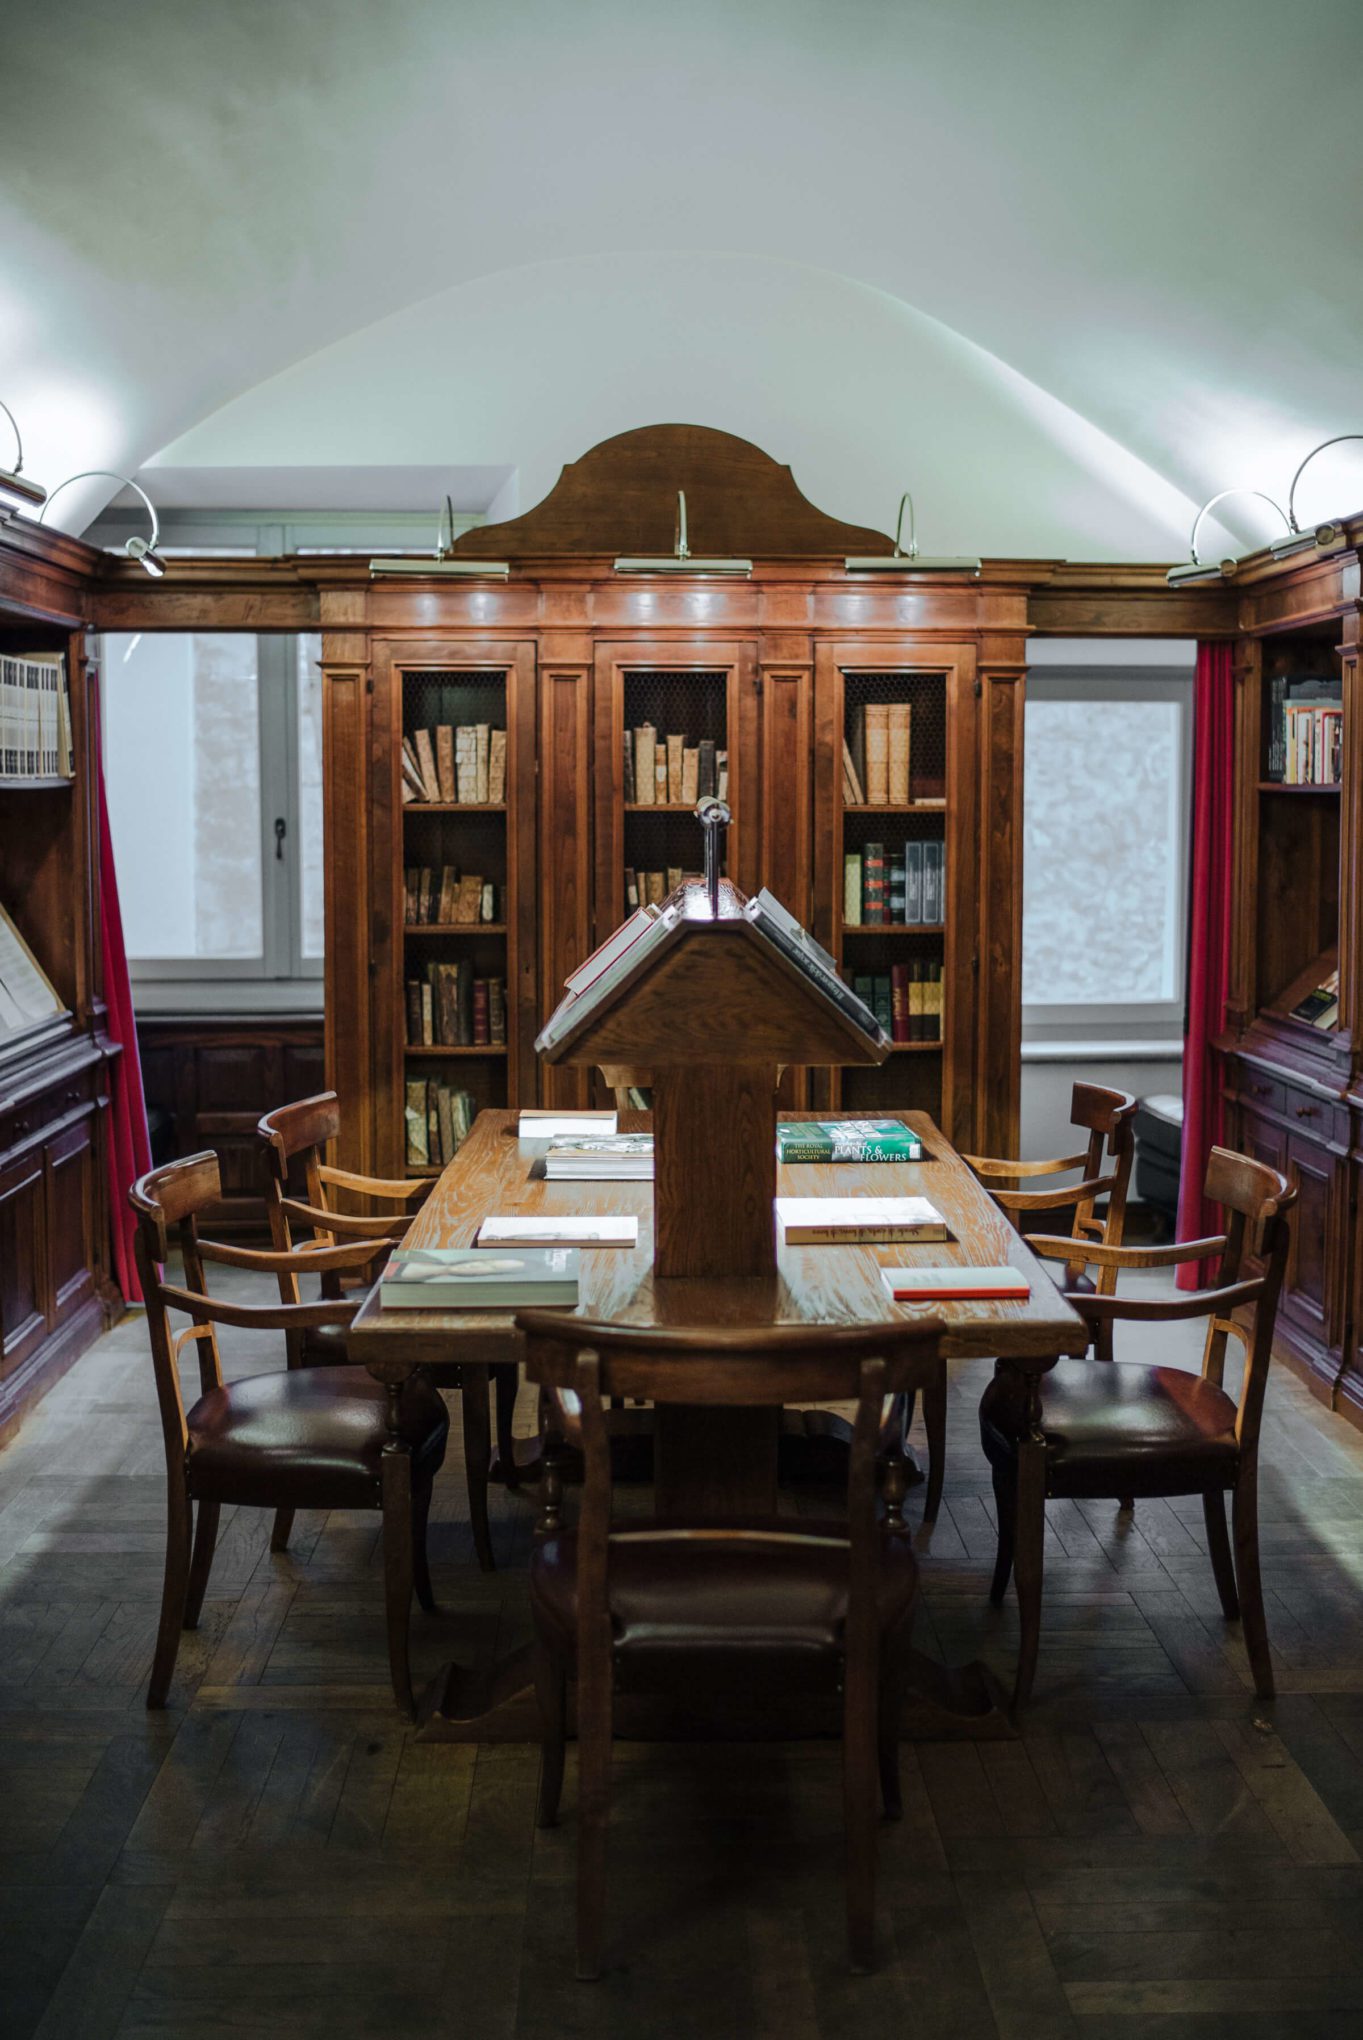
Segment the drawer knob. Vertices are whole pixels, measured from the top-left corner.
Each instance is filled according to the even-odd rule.
[[[1260,1097],[1268,1097],[1271,1093],[1271,1086],[1267,1084],[1255,1084],[1252,1088],[1254,1095]]]
[[[1297,1117],[1303,1119],[1316,1116],[1317,1107],[1311,1104],[1302,1104],[1295,1107]]]

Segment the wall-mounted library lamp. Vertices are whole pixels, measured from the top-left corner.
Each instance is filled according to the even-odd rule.
[[[413,555],[371,559],[369,565],[370,576],[400,575],[423,578],[429,577],[507,579],[510,571],[509,562],[457,557],[453,556],[454,532],[454,511],[451,497],[447,494],[438,526],[436,548],[433,556]]]
[[[1276,560],[1310,550],[1326,552],[1336,549],[1344,543],[1345,535],[1342,519],[1334,518],[1320,523],[1303,532],[1298,526],[1295,515],[1295,491],[1306,466],[1318,455],[1332,445],[1363,439],[1363,434],[1347,433],[1330,438],[1311,449],[1299,465],[1290,484],[1287,511],[1289,530],[1285,537],[1271,542],[1270,551]]]
[[[1201,560],[1197,550],[1197,541],[1203,520],[1216,505],[1231,496],[1244,495],[1254,496],[1268,503],[1291,530],[1287,514],[1276,501],[1257,489],[1236,487],[1220,491],[1205,502],[1196,514],[1190,535],[1189,545],[1190,557],[1188,562],[1171,568],[1166,575],[1166,585],[1173,586],[1213,582],[1233,576],[1238,562],[1230,557],[1216,564]]]
[[[628,574],[682,573],[696,575],[752,575],[752,560],[735,557],[705,557],[692,555],[688,541],[686,498],[683,490],[677,490],[678,509],[674,553],[669,556],[620,556],[614,560],[614,572]]]
[[[52,491],[39,515],[39,523],[44,522],[55,501],[65,488],[82,479],[99,478],[112,479],[133,490],[145,506],[150,520],[151,532],[149,540],[135,534],[128,537],[123,546],[127,557],[138,562],[151,577],[160,578],[165,574],[165,562],[155,550],[159,536],[159,522],[156,510],[145,490],[130,478],[109,470],[87,470],[68,476]]]
[[[28,505],[40,506],[45,502],[47,493],[43,487],[23,475],[23,453],[21,437],[16,419],[6,404],[0,401],[0,410],[8,420],[13,432],[16,449],[15,465],[12,470],[0,469],[0,495],[8,495]]]
[[[900,500],[893,553],[887,556],[856,556],[844,558],[845,571],[863,573],[902,572],[931,574],[960,573],[978,579],[982,566],[981,559],[963,556],[927,556],[918,551],[914,508],[911,494],[906,491]],[[909,520],[909,543],[906,551],[902,543],[904,515],[907,506]]]

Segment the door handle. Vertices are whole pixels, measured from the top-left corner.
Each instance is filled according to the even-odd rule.
[[[287,832],[287,822],[284,816],[276,816],[273,825],[276,845],[275,854],[277,861],[284,861],[284,843]]]

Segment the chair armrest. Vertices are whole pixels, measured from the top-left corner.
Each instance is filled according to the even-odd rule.
[[[289,1198],[280,1198],[279,1208],[290,1218],[307,1225],[319,1232],[328,1232],[344,1237],[400,1244],[412,1222],[410,1214],[361,1216],[354,1214],[334,1212]],[[299,1249],[311,1252],[316,1249]]]
[[[1107,1193],[1114,1188],[1115,1178],[1110,1176],[1082,1180],[1079,1184],[1038,1191],[991,1190],[990,1195],[1002,1210],[1012,1212],[1023,1212],[1073,1207]]]
[[[209,1240],[199,1240],[198,1250],[202,1258],[213,1263],[250,1269],[262,1273],[291,1273],[306,1274],[366,1268],[389,1243],[382,1239],[364,1245],[343,1245],[302,1249],[290,1251],[250,1249]]]
[[[375,1197],[382,1197],[409,1204],[419,1202],[428,1195],[436,1179],[378,1179],[339,1169],[331,1165],[321,1164],[318,1170],[319,1178],[324,1184]]]
[[[1199,1318],[1228,1319],[1232,1311],[1242,1304],[1256,1302],[1264,1294],[1263,1278],[1251,1278],[1225,1287],[1200,1291],[1172,1300],[1139,1300],[1089,1292],[1063,1292],[1066,1299],[1086,1322],[1168,1322]],[[1239,1328],[1231,1327],[1239,1335]]]
[[[961,1157],[975,1174],[983,1178],[1022,1178],[1061,1173],[1085,1166],[1088,1158],[1086,1152],[1075,1156],[1028,1162],[979,1157],[967,1154]]]
[[[1227,1243],[1224,1235],[1164,1247],[1106,1246],[1069,1236],[1033,1234],[1025,1236],[1027,1246],[1041,1258],[1116,1269],[1166,1267],[1210,1258],[1225,1251]]]
[[[350,1325],[359,1307],[359,1300],[263,1306],[233,1304],[218,1298],[164,1284],[159,1292],[167,1306],[191,1315],[198,1324],[222,1324],[248,1329],[298,1330],[331,1325]]]

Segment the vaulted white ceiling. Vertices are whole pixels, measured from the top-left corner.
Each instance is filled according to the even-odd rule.
[[[1216,489],[1245,483],[1282,498],[1297,457],[1318,439],[1362,426],[1358,8],[1344,0],[999,0],[515,0],[119,0],[50,0],[4,9],[0,200],[0,393],[24,425],[28,469],[51,486],[73,468],[154,466],[193,467],[514,466],[524,509],[567,460],[610,431],[676,417],[744,433],[787,462],[820,506],[858,521],[886,523],[901,486],[913,487],[928,547],[1168,558],[1182,553],[1192,507]],[[1305,516],[1363,504],[1363,465],[1347,447],[1318,461],[1301,491]],[[1272,534],[1272,514],[1242,501],[1224,512],[1237,540]],[[64,495],[58,522],[78,526],[109,490]]]

